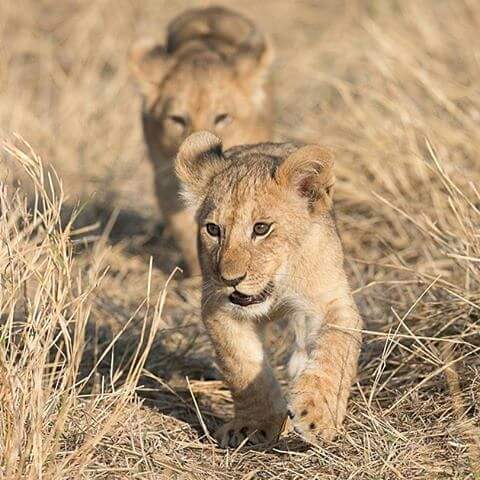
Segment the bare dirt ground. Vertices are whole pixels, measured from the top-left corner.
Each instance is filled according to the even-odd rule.
[[[0,5],[0,136],[9,142],[0,155],[0,476],[6,479],[212,479],[429,479],[444,478],[475,479],[480,475],[480,161],[478,154],[480,143],[480,3],[473,0],[278,0],[222,2],[247,14],[272,36],[276,49],[277,140],[292,139],[326,144],[337,150],[336,214],[356,298],[366,322],[359,377],[353,391],[343,433],[334,443],[311,447],[289,432],[273,447],[221,451],[210,435],[232,411],[230,397],[218,375],[211,349],[198,317],[198,280],[184,280],[178,271],[164,288],[179,258],[158,224],[150,170],[142,141],[139,117],[140,103],[127,71],[126,52],[137,37],[147,35],[162,38],[167,21],[184,9],[209,2],[169,0],[4,0]],[[282,380],[290,332],[274,326],[269,348]],[[33,150],[12,134],[18,133]]]

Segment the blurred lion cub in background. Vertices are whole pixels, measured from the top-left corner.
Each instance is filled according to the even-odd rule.
[[[258,31],[253,23],[242,15],[221,7],[212,7],[203,9],[191,9],[172,20],[168,26],[166,44],[159,44],[152,40],[141,39],[131,49],[129,61],[131,70],[141,90],[143,101],[143,130],[151,161],[154,167],[156,196],[168,227],[182,253],[190,274],[195,275],[200,273],[196,249],[196,230],[192,213],[185,209],[179,197],[179,186],[174,171],[174,159],[179,146],[186,137],[197,130],[210,130],[220,136],[227,147],[239,144],[254,143],[271,139],[272,118],[271,95],[268,75],[273,56],[271,47],[264,35]]]

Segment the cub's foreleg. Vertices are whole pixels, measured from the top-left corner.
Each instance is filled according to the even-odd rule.
[[[281,431],[286,417],[286,405],[279,386],[268,363],[259,335],[257,321],[233,318],[229,312],[219,309],[212,311],[204,307],[202,313],[203,319],[216,352],[219,365],[233,398],[235,418],[221,427],[217,433],[217,437],[223,449],[228,446],[236,447],[247,438],[249,443],[263,443],[275,440]]]
[[[335,298],[326,304],[324,318],[308,315],[296,317],[297,350],[293,355],[289,370],[293,376],[289,399],[289,412],[296,430],[307,439],[313,442],[319,438],[330,440],[334,438],[345,416],[350,389],[356,374],[358,358],[360,350],[362,321],[352,298],[349,294],[346,298]]]
[[[183,209],[169,216],[168,221],[171,230],[174,236],[175,241],[181,252],[187,267],[187,275],[192,277],[199,276],[201,272],[197,252],[197,243],[195,231],[196,227],[192,213],[187,209]]]

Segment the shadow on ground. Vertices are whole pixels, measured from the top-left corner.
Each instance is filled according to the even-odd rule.
[[[71,218],[72,214],[77,211],[74,227],[80,229],[91,226],[96,227],[86,234],[87,238],[107,234],[109,242],[114,245],[122,243],[129,254],[138,256],[147,261],[152,257],[154,266],[168,276],[177,266],[182,270],[184,266],[181,256],[173,238],[170,234],[161,218],[153,218],[133,209],[124,208],[120,209],[114,207],[115,201],[109,203],[90,200],[82,204],[81,208],[66,204],[62,213],[62,218],[66,221]],[[79,238],[80,249],[84,249]]]

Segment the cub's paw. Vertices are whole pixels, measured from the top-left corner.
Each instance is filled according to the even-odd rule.
[[[231,447],[233,448],[237,447],[244,442],[249,445],[273,443],[277,440],[285,424],[286,416],[264,421],[256,421],[251,419],[241,418],[235,419],[225,424],[217,430],[215,435],[222,449],[223,448]]]
[[[292,421],[295,431],[308,441],[314,443],[323,440],[329,441],[333,440],[338,433],[338,427],[343,419],[345,412],[344,402],[340,400],[336,394],[332,392],[331,384],[323,386],[321,379],[315,375],[303,375],[294,383],[289,399],[288,414]]]

